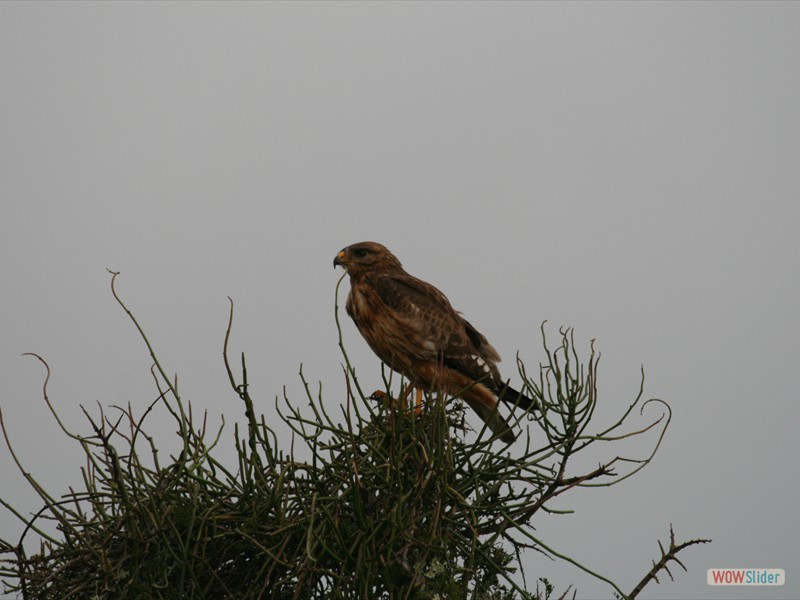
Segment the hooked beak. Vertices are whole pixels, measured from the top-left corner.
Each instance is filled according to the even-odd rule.
[[[343,261],[345,257],[345,250],[341,250],[334,259],[333,264],[334,268],[338,266],[341,266],[346,269],[346,267]]]

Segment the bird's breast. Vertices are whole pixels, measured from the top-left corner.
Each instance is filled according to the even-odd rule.
[[[366,297],[366,293],[363,289],[356,288],[351,291],[350,297],[349,308],[354,316],[360,316],[365,314],[369,311],[368,302]]]
[[[403,319],[399,319],[395,311],[383,303],[378,295],[367,287],[352,286],[346,308],[362,336],[378,357],[392,368],[407,375],[410,368],[410,357],[416,355],[420,352],[418,337]]]

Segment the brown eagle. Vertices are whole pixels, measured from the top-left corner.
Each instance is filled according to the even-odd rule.
[[[405,376],[413,387],[430,391],[442,391],[462,398],[505,443],[513,442],[516,438],[508,422],[497,412],[498,398],[527,410],[534,405],[534,401],[508,386],[501,378],[497,365],[501,358],[484,336],[456,311],[442,292],[432,285],[408,274],[394,255],[383,245],[373,242],[361,242],[349,246],[340,251],[334,259],[334,266],[344,266],[350,278],[351,288],[346,305],[346,310],[373,351],[389,367]]]

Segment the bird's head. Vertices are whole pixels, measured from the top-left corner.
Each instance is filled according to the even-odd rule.
[[[375,242],[360,242],[346,247],[339,252],[333,261],[334,267],[342,266],[351,276],[371,270],[378,267],[389,270],[402,268],[397,258],[384,246]]]

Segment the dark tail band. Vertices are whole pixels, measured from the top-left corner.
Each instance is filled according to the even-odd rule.
[[[537,406],[537,402],[507,385],[506,386],[497,391],[498,398],[509,404],[518,406],[524,410],[528,410]]]

